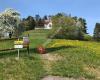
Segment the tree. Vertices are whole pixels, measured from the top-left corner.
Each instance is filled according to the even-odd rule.
[[[46,14],[43,18],[44,20],[48,20],[48,18]]]
[[[54,16],[61,17],[65,15],[62,13],[58,13]]]
[[[54,26],[71,26],[75,24],[75,20],[72,18],[68,16],[67,16],[63,13],[59,13],[54,16],[52,16],[52,21]]]
[[[73,16],[75,17],[71,17],[76,21],[78,20],[78,17],[77,16]]]
[[[77,35],[77,39],[80,40],[84,40],[84,36],[85,34],[79,26],[78,28]]]
[[[0,28],[1,34],[6,33],[13,32],[14,35],[17,35],[17,32],[16,32],[19,26],[20,20],[20,16],[19,12],[18,12],[15,10],[10,8],[9,10],[9,8],[7,9],[3,12],[0,14]]]
[[[55,37],[58,38],[72,39],[74,39],[83,40],[84,38],[84,33],[86,33],[85,28],[86,30],[86,23],[85,19],[81,18],[80,17],[79,21],[77,17],[66,16],[65,14],[60,13],[56,14],[58,15],[52,16],[52,19],[53,25],[58,27],[62,27],[62,28]],[[76,25],[76,22],[78,22],[78,25]]]
[[[28,25],[30,30],[35,28],[36,23],[33,17],[32,16],[28,16],[26,20],[28,21]]]
[[[100,23],[96,23],[94,31],[94,39],[96,40],[100,40]]]
[[[25,17],[21,22],[21,24],[24,28],[24,30],[31,30],[35,28],[36,24],[36,23],[33,17],[32,16],[28,16],[25,20]]]
[[[45,26],[44,25],[44,20],[40,18],[38,22],[38,26],[41,27]]]
[[[35,14],[35,19],[37,23],[41,17],[39,17],[41,16],[37,14],[36,16]]]
[[[86,27],[87,24],[85,19],[83,18],[79,18],[78,20],[80,21],[82,25],[81,28],[84,33],[87,34],[87,25]]]

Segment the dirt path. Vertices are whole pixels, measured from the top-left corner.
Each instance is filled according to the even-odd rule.
[[[42,54],[41,57],[42,61],[44,65],[44,67],[46,70],[46,71],[50,73],[51,69],[51,64],[53,60],[53,62],[63,59],[62,57],[56,54],[52,54],[46,53],[48,54]],[[65,77],[55,76],[47,76],[42,79],[40,80],[87,80],[85,78],[81,78],[77,79]]]
[[[51,63],[56,61],[62,59],[59,55],[55,54],[51,54],[47,53],[48,54],[42,54],[41,57],[42,61],[44,65],[44,67],[46,70],[46,71],[50,73],[51,69],[51,65],[53,65]]]
[[[83,78],[78,79],[70,78],[65,77],[53,76],[47,76],[41,80],[87,80]]]
[[[45,60],[54,61],[61,60],[63,58],[57,54],[53,54],[45,53],[47,54],[42,54],[41,57],[41,59]]]

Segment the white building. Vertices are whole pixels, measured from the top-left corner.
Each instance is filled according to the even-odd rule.
[[[44,26],[36,27],[34,28],[37,29],[52,29],[52,24],[53,26],[52,22],[51,17],[48,17],[48,19],[44,20],[44,24],[43,22]]]
[[[52,21],[50,20],[45,20],[44,25],[44,29],[52,29]]]

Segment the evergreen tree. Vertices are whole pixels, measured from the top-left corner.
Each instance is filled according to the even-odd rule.
[[[48,20],[48,18],[46,14],[43,18],[44,20]]]
[[[85,19],[81,18],[79,18],[79,22],[80,21],[82,25],[81,28],[84,33],[87,34],[87,25],[86,27],[87,24]]]
[[[94,39],[96,40],[100,40],[100,23],[96,23],[94,31]]]

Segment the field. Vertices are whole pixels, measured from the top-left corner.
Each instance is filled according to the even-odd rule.
[[[36,47],[45,43],[47,39],[47,35],[48,35],[50,31],[48,30],[34,30],[26,32],[22,35],[27,35],[29,32],[30,40],[30,53],[28,56],[26,49],[22,49],[20,52],[20,59],[18,60],[16,60],[17,55],[17,51],[15,50],[4,52],[0,52],[0,80],[40,80],[44,77],[49,75],[66,77],[71,78],[82,80],[100,80],[100,43],[98,42],[82,41],[74,40],[56,39],[52,39],[52,41],[46,46],[47,54],[38,54],[35,49]],[[6,48],[13,48],[13,41],[2,42],[0,41],[0,49],[5,45]]]

